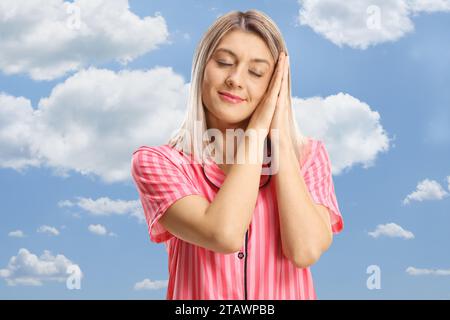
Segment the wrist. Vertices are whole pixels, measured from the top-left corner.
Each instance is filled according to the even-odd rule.
[[[270,137],[273,142],[273,144],[278,146],[280,148],[284,149],[288,148],[289,149],[293,147],[292,139],[291,138],[290,134],[283,130],[276,129],[272,129],[271,133]],[[276,130],[274,133],[272,130]]]

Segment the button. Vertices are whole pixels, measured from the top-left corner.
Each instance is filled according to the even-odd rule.
[[[239,259],[242,259],[244,257],[244,253],[243,252],[239,252],[238,255]]]

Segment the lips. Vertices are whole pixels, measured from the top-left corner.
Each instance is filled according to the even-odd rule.
[[[232,100],[240,102],[246,100],[241,98],[242,97],[237,96],[225,91],[219,91],[219,94],[226,96],[232,99]]]

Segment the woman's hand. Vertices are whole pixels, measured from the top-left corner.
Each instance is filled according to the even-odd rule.
[[[285,57],[283,65],[283,73],[282,78],[281,85],[278,98],[276,102],[275,110],[273,116],[269,131],[269,136],[272,140],[272,135],[273,131],[277,131],[279,141],[287,145],[291,144],[290,122],[292,116],[291,111],[289,92],[288,88],[289,84],[289,57]]]
[[[280,52],[279,58],[267,90],[265,94],[256,108],[251,117],[248,124],[247,129],[251,128],[252,129],[261,130],[265,130],[266,136],[269,131],[278,104],[280,90],[282,85],[283,75],[285,72],[285,66],[286,56],[284,52]]]

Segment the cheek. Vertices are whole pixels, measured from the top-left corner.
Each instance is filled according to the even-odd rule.
[[[204,81],[207,81],[206,86],[210,87],[215,85],[219,80],[220,82],[221,74],[219,69],[213,67],[211,62],[206,65],[204,75]]]
[[[264,83],[255,83],[255,85],[251,87],[252,104],[258,104],[262,99],[266,93],[267,87],[268,86]]]
[[[215,89],[218,85],[218,79],[220,75],[218,73],[210,64],[207,64],[205,68],[202,83],[201,85],[202,97],[203,102],[209,111],[212,105],[214,105],[213,101],[214,97],[214,91]]]
[[[214,72],[212,72],[211,68],[208,68],[208,65],[205,69],[205,70],[202,83],[202,90],[203,94],[205,94],[209,95],[210,88],[214,85]]]
[[[202,88],[203,88],[207,87],[210,82],[210,76],[208,68],[207,69],[206,67],[203,75]]]

